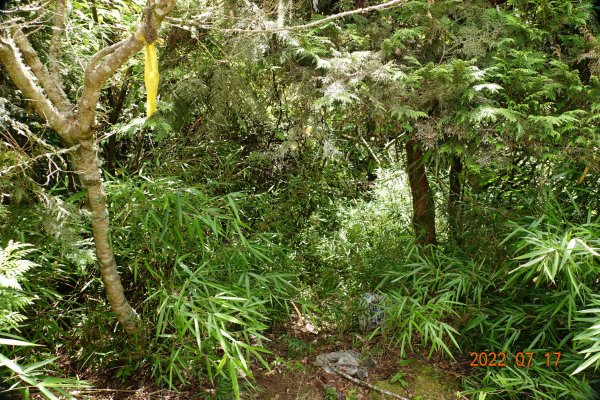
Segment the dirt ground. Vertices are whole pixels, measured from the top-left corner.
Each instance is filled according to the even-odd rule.
[[[269,348],[273,351],[271,371],[260,370],[255,373],[257,393],[247,399],[266,400],[365,400],[392,399],[366,387],[357,384],[335,374],[329,374],[313,364],[318,354],[353,349],[363,356],[372,358],[377,364],[370,369],[366,382],[405,397],[423,400],[444,400],[461,399],[457,395],[460,383],[460,377],[468,373],[467,362],[450,362],[436,359],[428,360],[420,354],[412,353],[404,359],[399,356],[399,352],[377,341],[364,345],[352,337],[338,338],[326,334],[312,337],[306,335],[299,337],[283,334],[273,340]]]
[[[357,384],[335,374],[329,374],[314,364],[317,355],[337,351],[353,350],[375,361],[375,365],[369,367],[366,382],[405,397],[417,400],[450,400],[461,399],[457,395],[460,385],[460,378],[469,373],[468,360],[453,362],[436,358],[428,359],[420,353],[411,353],[405,358],[400,357],[398,349],[391,348],[377,338],[366,343],[356,334],[341,336],[331,333],[316,334],[284,329],[268,334],[270,341],[267,346],[271,353],[264,358],[270,365],[270,371],[256,363],[253,368],[255,380],[244,386],[243,400],[383,400],[392,399],[362,385]],[[200,384],[174,392],[158,388],[148,369],[141,369],[124,382],[113,377],[110,371],[78,372],[79,377],[92,383],[95,387],[75,393],[77,398],[95,400],[132,400],[175,399],[179,400],[196,399],[233,400],[219,394],[207,384]]]

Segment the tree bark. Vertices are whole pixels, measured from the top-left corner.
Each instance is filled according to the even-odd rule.
[[[96,151],[93,130],[96,125],[97,106],[103,84],[128,60],[147,44],[155,41],[158,29],[168,13],[174,8],[177,0],[147,0],[142,20],[134,32],[119,42],[104,48],[92,56],[85,70],[82,90],[76,108],[65,95],[57,63],[60,55],[60,38],[64,22],[63,15],[55,15],[50,57],[52,74],[41,61],[37,53],[20,27],[12,30],[12,36],[1,27],[0,44],[0,62],[13,82],[19,89],[41,119],[46,121],[68,147],[78,146],[73,158],[74,165],[87,192],[88,205],[92,214],[92,229],[100,271],[110,306],[127,333],[133,334],[138,331],[140,321],[136,313],[126,300],[118,272],[114,253],[110,242],[109,217],[105,194],[102,185],[101,164]],[[64,0],[57,0],[57,13],[64,13]]]
[[[56,0],[55,9],[53,20],[53,24],[52,35],[49,47],[49,70],[53,79],[57,82],[61,82],[60,74],[61,40],[65,26],[65,22],[67,9],[66,0]]]
[[[462,191],[461,176],[463,168],[462,159],[455,154],[452,159],[452,163],[450,168],[449,181],[448,208],[448,217],[450,236],[456,243],[460,241],[460,207]]]
[[[436,243],[435,212],[435,207],[424,164],[424,155],[422,149],[414,139],[411,139],[406,142],[405,148],[407,157],[407,170],[413,203],[413,226],[415,235],[419,244],[424,246]]]
[[[138,315],[128,302],[125,296],[112,246],[110,240],[110,222],[106,196],[103,186],[100,167],[101,162],[98,156],[92,140],[80,142],[80,147],[73,156],[73,160],[82,185],[87,192],[87,201],[91,214],[91,225],[100,272],[110,306],[127,333],[131,335],[137,333],[139,322]]]

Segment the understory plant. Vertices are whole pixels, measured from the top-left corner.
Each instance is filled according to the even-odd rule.
[[[0,388],[0,394],[5,390],[11,393],[18,393],[24,398],[29,399],[31,394],[38,393],[45,398],[56,400],[60,398],[74,399],[69,390],[88,387],[85,383],[78,380],[54,376],[56,369],[55,362],[58,357],[40,357],[35,353],[36,344],[27,341],[14,333],[27,323],[26,318],[21,312],[33,302],[33,293],[27,293],[23,291],[21,286],[26,279],[26,271],[39,266],[27,258],[33,251],[32,245],[9,241],[4,247],[0,246],[0,379],[3,384]]]
[[[513,257],[500,263],[489,279],[497,283],[495,290],[487,291],[481,304],[461,331],[466,347],[475,352],[505,352],[508,361],[508,368],[477,369],[465,382],[468,393],[479,394],[480,398],[518,399],[525,395],[541,398],[563,398],[594,399],[596,395],[592,385],[599,378],[594,370],[598,363],[595,337],[597,318],[597,277],[600,272],[599,236],[600,226],[594,212],[583,212],[585,204],[560,201],[554,194],[546,192],[541,196],[543,208],[537,217],[525,217],[510,224],[511,229],[504,241],[505,250]],[[533,354],[531,368],[520,368],[514,364],[518,352],[529,352]]]
[[[115,212],[115,250],[129,270],[138,289],[145,295],[140,298],[144,315],[148,315],[151,338],[145,357],[159,383],[171,388],[206,380],[218,388],[221,380],[229,382],[234,397],[240,397],[240,379],[252,379],[251,363],[256,361],[268,367],[261,354],[266,352],[263,332],[276,320],[287,313],[287,300],[295,296],[294,275],[285,268],[284,251],[266,234],[256,235],[243,220],[243,213],[237,204],[243,195],[208,196],[196,187],[185,186],[175,178],[152,179],[142,177],[108,185]]]

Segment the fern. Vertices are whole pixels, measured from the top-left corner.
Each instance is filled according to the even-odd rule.
[[[32,303],[33,299],[27,296],[22,292],[20,282],[25,281],[24,274],[29,270],[39,265],[25,258],[34,251],[31,245],[17,242],[9,241],[4,248],[0,247],[0,381],[11,386],[11,390],[22,394],[24,398],[29,398],[29,390],[34,389],[39,391],[39,397],[53,400],[61,398],[70,399],[75,399],[67,390],[74,388],[83,388],[90,387],[85,382],[74,379],[63,378],[47,375],[52,369],[53,364],[58,357],[44,359],[40,361],[39,354],[31,354],[23,359],[22,353],[18,360],[12,356],[24,348],[37,345],[6,331],[17,328],[26,318],[17,311]]]
[[[25,319],[18,311],[32,302],[32,299],[24,295],[21,291],[20,281],[24,279],[23,274],[30,269],[38,265],[24,258],[33,251],[30,245],[9,241],[4,248],[0,247],[0,331],[15,327]]]
[[[422,111],[415,110],[409,106],[403,105],[396,108],[391,111],[392,116],[396,117],[399,121],[408,120],[417,120],[423,118],[427,118],[428,114]]]
[[[503,108],[499,108],[487,106],[483,106],[476,110],[476,112],[471,115],[471,121],[478,124],[484,123],[488,122],[493,123],[497,122],[500,118],[503,118],[510,122],[517,122],[520,115],[516,112],[508,109]]]
[[[565,113],[561,115],[555,116],[544,116],[532,115],[528,117],[528,120],[535,123],[540,125],[543,128],[551,132],[555,127],[563,127],[569,124],[575,124],[579,122],[579,119],[575,116],[573,116],[573,112],[569,113]]]

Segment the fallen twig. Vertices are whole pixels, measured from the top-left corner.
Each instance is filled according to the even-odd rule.
[[[403,400],[410,400],[410,399],[399,395],[389,391],[368,383],[357,378],[351,376],[338,369],[332,365],[328,366],[337,374],[342,377],[348,380],[361,386],[365,387],[396,399]]]
[[[24,168],[30,164],[42,158],[47,158],[49,159],[54,156],[57,156],[77,150],[80,146],[78,145],[72,147],[42,154],[32,158],[26,160],[26,161],[13,165],[2,170],[0,170],[0,176],[5,175],[16,169],[20,168]]]

